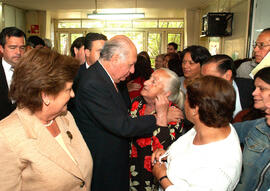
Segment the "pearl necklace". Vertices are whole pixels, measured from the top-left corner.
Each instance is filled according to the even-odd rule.
[[[49,123],[43,125],[46,127],[48,127],[52,125],[53,121],[52,119]]]

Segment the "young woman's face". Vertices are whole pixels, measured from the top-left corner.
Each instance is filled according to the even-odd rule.
[[[269,84],[265,82],[261,79],[258,76],[255,80],[254,85],[255,83],[255,89],[252,94],[253,95],[254,103],[254,108],[262,110],[266,110],[265,101],[267,99],[270,94],[270,84]]]

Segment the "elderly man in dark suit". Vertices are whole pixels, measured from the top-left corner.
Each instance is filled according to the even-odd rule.
[[[129,74],[134,72],[134,67],[137,57],[137,51],[135,46],[130,39],[124,36],[116,36],[106,42],[102,50],[100,59],[85,72],[81,78],[75,100],[76,104],[76,109],[75,118],[78,126],[91,152],[94,161],[92,185],[91,188],[92,191],[129,191],[129,138],[136,136],[144,136],[151,135],[154,130],[161,126],[167,126],[168,98],[163,95],[156,98],[156,115],[148,115],[137,118],[130,117],[124,100],[115,84],[126,79]]]
[[[0,120],[4,118],[10,114],[16,107],[16,104],[12,102],[13,101],[9,99],[8,94],[9,88],[10,86],[13,73],[13,69],[14,65],[18,63],[21,56],[24,54],[25,50],[25,40],[26,38],[24,32],[19,29],[15,27],[5,27],[0,34],[0,50],[3,56],[0,61]]]
[[[253,103],[252,91],[253,93],[255,86],[254,88],[253,80],[249,79],[241,78],[235,78],[236,74],[236,72],[232,58],[227,55],[223,54],[216,54],[218,55],[211,56],[206,62],[202,64],[201,69],[201,74],[204,75],[210,75],[220,77],[225,79],[230,82],[233,86],[235,90],[236,94],[236,99],[234,115],[233,114],[234,118],[238,112],[245,109],[252,107]]]

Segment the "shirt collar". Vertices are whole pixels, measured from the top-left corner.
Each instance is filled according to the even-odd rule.
[[[11,66],[10,64],[6,62],[4,58],[2,58],[2,64],[5,71],[5,72],[10,70],[12,71],[14,71],[10,69],[12,68],[12,64]]]
[[[99,62],[100,64],[106,72],[110,78],[113,83],[115,84],[115,83],[111,76],[108,72],[104,67],[100,61]]]

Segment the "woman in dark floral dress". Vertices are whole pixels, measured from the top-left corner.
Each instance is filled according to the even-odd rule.
[[[151,191],[157,189],[157,183],[154,179],[152,174],[151,157],[152,153],[158,148],[166,149],[179,137],[185,133],[189,129],[184,127],[184,123],[182,121],[178,122],[169,122],[167,127],[160,127],[154,131],[152,137],[140,137],[132,139],[131,146],[130,173],[130,191]],[[184,94],[180,90],[180,83],[179,79],[175,73],[167,69],[163,68],[157,70],[152,74],[151,78],[144,83],[144,88],[142,89],[141,96],[134,99],[132,103],[132,107],[130,113],[131,117],[137,117],[145,115],[154,114],[155,112],[155,105],[154,105],[156,96],[160,94],[166,94],[171,95],[167,98],[170,100],[170,107],[176,107],[183,108]]]

